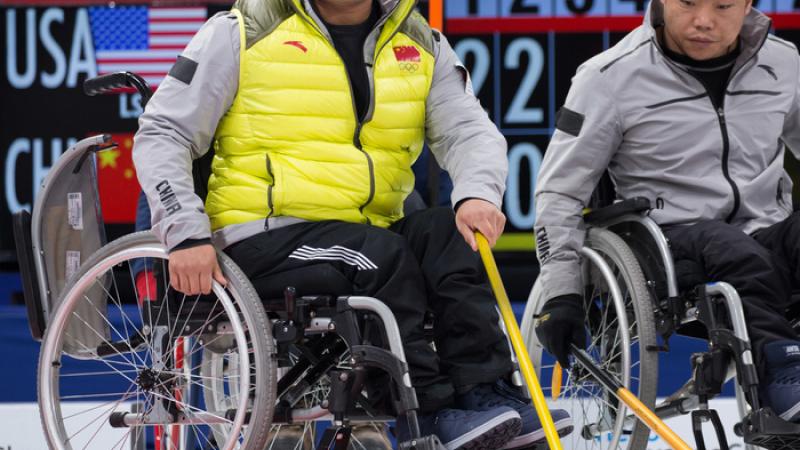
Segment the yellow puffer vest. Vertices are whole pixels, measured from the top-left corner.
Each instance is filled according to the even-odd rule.
[[[413,12],[414,1],[401,0],[384,25],[375,49],[373,69],[374,89],[371,95],[371,107],[363,124],[357,122],[352,95],[344,63],[333,46],[303,9],[298,0],[242,0],[235,5],[241,36],[240,75],[238,92],[232,106],[220,122],[215,137],[215,154],[206,205],[213,229],[278,216],[289,216],[314,221],[330,219],[387,227],[402,217],[403,201],[413,188],[414,178],[411,167],[423,147],[425,125],[425,106],[433,75],[432,32],[419,14]]]

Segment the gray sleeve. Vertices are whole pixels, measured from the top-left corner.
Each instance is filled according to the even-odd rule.
[[[587,204],[595,187],[622,140],[622,127],[614,100],[603,74],[592,67],[580,67],[574,78],[564,106],[557,116],[556,130],[550,141],[539,173],[535,196],[536,220],[534,227],[537,244],[537,255],[541,264],[540,281],[545,299],[567,294],[579,294],[583,292],[581,276],[579,251],[583,247],[585,231],[581,212]]]
[[[479,198],[492,202],[500,209],[505,188],[505,181],[508,169],[507,152],[507,143],[474,95],[467,71],[443,35],[436,44],[434,74],[426,106],[426,132],[427,142],[439,165],[449,173],[453,181],[454,187],[451,197],[453,205],[466,198]]]
[[[796,74],[793,80],[795,84],[794,89],[794,99],[785,120],[781,139],[792,153],[796,159],[800,160],[800,58],[795,53]]]
[[[211,238],[210,223],[201,200],[195,193],[192,177],[192,161],[204,155],[211,144],[218,122],[231,105],[238,89],[240,36],[236,17],[229,13],[220,13],[209,20],[192,39],[173,68],[160,85],[139,119],[139,129],[134,138],[133,158],[139,181],[147,197],[152,215],[153,231],[169,250],[187,239]]]

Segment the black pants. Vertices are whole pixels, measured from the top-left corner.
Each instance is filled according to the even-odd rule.
[[[495,303],[479,255],[471,250],[456,229],[454,214],[449,208],[434,208],[416,212],[394,224],[389,230],[367,225],[330,221],[297,224],[265,232],[228,247],[226,251],[243,270],[262,297],[276,297],[286,285],[296,286],[299,295],[326,293],[316,290],[346,284],[351,291],[332,293],[370,296],[380,299],[390,307],[397,320],[412,378],[423,413],[447,407],[452,401],[454,388],[475,383],[493,382],[512,371],[507,340],[499,328]],[[426,342],[423,327],[426,310],[434,311],[436,353]],[[326,280],[316,280],[303,276],[311,266],[324,271]]]
[[[699,263],[710,280],[727,282],[737,290],[742,300],[750,338],[757,363],[763,374],[764,365],[762,358],[764,344],[783,339],[798,340],[785,315],[785,311],[790,303],[792,290],[800,288],[800,213],[794,213],[784,221],[757,231],[749,236],[734,226],[722,221],[708,221],[689,226],[673,227],[665,230],[675,259],[687,259]]]

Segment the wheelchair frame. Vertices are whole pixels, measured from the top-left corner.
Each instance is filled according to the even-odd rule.
[[[642,266],[648,250],[641,247],[650,245],[649,254],[658,254],[664,275],[660,281],[666,286],[666,297],[658,298],[658,280],[652,279],[652,270],[644,270],[654,303],[654,313],[658,332],[664,340],[664,345],[649,351],[668,351],[668,338],[683,326],[697,321],[708,330],[709,351],[692,356],[693,375],[685,387],[654,409],[662,420],[691,412],[694,432],[698,449],[705,449],[701,426],[703,422],[711,421],[721,446],[727,447],[725,434],[716,411],[708,409],[708,399],[720,393],[723,383],[736,376],[735,391],[741,422],[733,429],[738,435],[743,436],[748,450],[761,446],[772,449],[796,448],[800,443],[800,426],[783,421],[769,407],[762,407],[758,392],[758,375],[754,363],[741,300],[735,289],[726,282],[716,282],[696,287],[693,292],[681,294],[668,241],[655,221],[648,216],[650,208],[649,201],[639,198],[620,202],[587,214],[585,220],[588,226],[607,228],[618,233],[629,245]],[[635,416],[626,417],[626,423],[635,421]],[[731,357],[733,362],[725,365],[726,357]]]

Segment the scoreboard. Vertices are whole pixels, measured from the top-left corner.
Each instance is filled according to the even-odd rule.
[[[643,15],[648,3],[646,0],[444,0],[445,16],[448,20],[471,18],[510,18],[517,17],[533,19],[549,19],[561,17],[578,18],[582,17],[601,16],[606,18]],[[793,13],[800,9],[800,3],[796,0],[755,0],[752,5],[764,13]]]
[[[0,30],[3,64],[0,68],[0,179],[0,263],[15,260],[10,214],[29,207],[38,187],[55,159],[76,141],[93,133],[111,133],[121,145],[118,154],[106,155],[99,163],[102,209],[112,237],[131,231],[138,188],[130,159],[130,151],[140,109],[136,96],[128,93],[94,98],[83,96],[80,87],[83,80],[103,72],[110,46],[142,41],[145,48],[164,53],[167,40],[178,46],[170,57],[173,61],[194,31],[178,27],[163,32],[164,20],[158,14],[181,18],[196,27],[216,12],[230,8],[230,2],[186,0],[159,0],[157,8],[146,1],[124,0],[108,3],[97,0],[13,0],[0,0]],[[443,0],[443,31],[470,72],[473,88],[489,115],[508,140],[510,169],[503,209],[509,220],[499,249],[520,250],[533,248],[532,226],[536,218],[532,200],[539,165],[554,127],[555,113],[567,95],[571,77],[582,62],[612,45],[641,23],[647,3],[643,0]],[[776,34],[800,44],[800,0],[756,0],[757,7],[772,16]],[[152,76],[163,76],[169,69],[170,63],[144,55]],[[105,24],[108,18],[130,21],[128,26],[110,27]],[[424,13],[430,5],[421,0],[419,7]],[[125,37],[136,29],[136,38]]]

